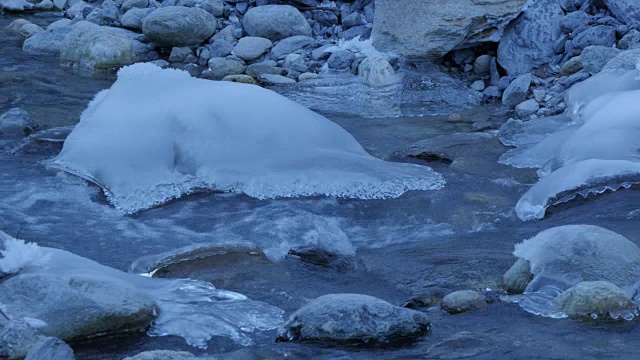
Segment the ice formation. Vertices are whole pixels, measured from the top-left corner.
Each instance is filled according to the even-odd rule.
[[[66,251],[24,243],[9,236],[0,231],[0,239],[7,249],[18,245],[20,251],[5,252],[1,264],[27,263],[31,266],[22,267],[22,273],[32,273],[45,272],[49,274],[64,276],[80,275],[126,283],[145,293],[154,299],[160,310],[148,333],[152,336],[166,336],[171,335],[183,337],[189,345],[206,349],[208,340],[215,336],[227,337],[242,345],[249,345],[253,342],[249,335],[253,332],[274,329],[283,322],[282,310],[264,303],[251,300],[241,294],[217,289],[209,282],[185,279],[158,279],[122,272]],[[38,260],[45,258],[46,262]]]
[[[351,135],[335,123],[276,93],[256,86],[191,78],[185,71],[162,69],[152,64],[135,64],[119,70],[117,80],[110,89],[99,92],[83,113],[79,123],[67,139],[61,152],[49,165],[82,177],[101,186],[112,204],[126,213],[132,213],[161,204],[171,199],[202,189],[244,193],[258,199],[318,195],[367,199],[397,197],[410,190],[436,190],[444,185],[443,178],[426,166],[386,162],[369,155]]]
[[[552,304],[553,299],[562,292],[583,281],[606,281],[620,287],[632,298],[636,297],[640,286],[640,248],[623,236],[604,228],[588,225],[566,225],[545,230],[515,246],[514,255],[529,261],[533,278],[522,295],[505,297],[509,300],[515,300],[526,310],[536,314],[553,317],[565,317],[566,315]]]
[[[501,157],[502,163],[521,168],[538,168],[538,175],[542,178],[520,200],[516,208],[517,215],[523,220],[539,219],[543,217],[548,206],[572,199],[579,195],[586,196],[591,193],[599,193],[640,183],[640,69],[628,72],[622,71],[603,72],[571,88],[567,95],[567,114],[526,122],[512,120],[504,124],[500,131],[500,138],[505,145],[516,146]]]

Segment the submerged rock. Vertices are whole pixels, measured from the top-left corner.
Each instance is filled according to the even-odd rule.
[[[341,271],[346,271],[354,268],[355,264],[352,257],[339,254],[322,248],[309,246],[311,247],[303,247],[292,249],[288,252],[288,257],[293,257],[299,259],[301,262],[321,267],[329,268]]]
[[[25,359],[26,360],[75,360],[74,353],[70,346],[61,340],[53,337],[46,337],[39,340],[31,349]]]
[[[612,318],[618,318],[623,312],[637,314],[637,306],[623,290],[613,284],[603,281],[595,281],[591,282],[581,282],[565,291],[554,300],[554,304],[564,310],[570,317],[585,318],[595,318],[599,317]]]
[[[429,347],[425,355],[429,359],[450,359],[469,358],[476,357],[492,350],[494,341],[490,338],[484,335],[464,331],[456,334]]]
[[[303,15],[294,7],[287,5],[267,5],[254,7],[248,10],[243,19],[243,25],[245,30],[249,36],[262,37],[274,41],[298,35],[305,36],[312,36],[312,30],[309,24]]]
[[[102,279],[98,277],[79,276],[60,276],[44,274],[33,274],[25,273],[9,278],[0,284],[0,301],[9,316],[13,318],[27,317],[41,320],[45,323],[39,330],[44,334],[66,340],[82,339],[94,335],[146,328],[155,317],[155,303],[151,298],[139,292],[131,285],[111,279]]]
[[[443,310],[451,314],[456,314],[484,308],[487,304],[485,296],[477,291],[469,290],[462,290],[451,293],[445,296],[442,300],[441,306]]]
[[[0,330],[0,358],[5,357],[13,359],[20,358],[24,358],[32,347],[40,340],[45,337],[26,322],[22,320],[12,320]]]
[[[278,330],[277,341],[315,341],[345,343],[356,342],[387,342],[409,337],[416,337],[424,334],[429,330],[430,320],[426,314],[416,311],[392,305],[385,301],[370,296],[354,294],[332,294],[320,297],[310,302],[294,313],[290,317]]]
[[[526,288],[533,278],[533,274],[531,272],[529,261],[519,258],[503,276],[501,280],[501,286],[508,294],[520,294],[524,292]]]
[[[0,136],[23,137],[29,135],[36,124],[31,119],[26,111],[20,108],[11,108],[10,110],[0,115]]]
[[[211,37],[217,29],[217,21],[213,16],[204,10],[199,8],[189,8],[182,6],[168,6],[157,9],[142,19],[142,30],[145,36],[155,43],[162,47],[168,48],[197,45]]]

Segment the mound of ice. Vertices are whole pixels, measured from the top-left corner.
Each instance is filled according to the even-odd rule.
[[[3,244],[0,248],[0,273],[11,274],[19,272],[23,269],[33,267],[41,267],[46,265],[49,260],[49,255],[44,252],[40,247],[33,243],[25,243],[25,241],[15,239],[0,231],[0,240]]]
[[[628,72],[604,72],[574,86],[567,94],[568,109],[565,115],[536,120],[530,122],[510,121],[504,124],[500,131],[500,138],[505,145],[517,146],[501,156],[500,162],[516,167],[529,168],[539,168],[538,174],[542,179],[521,198],[516,208],[518,216],[524,220],[538,219],[543,217],[548,206],[573,199],[578,195],[587,195],[630,186],[640,182],[640,70]]]
[[[282,310],[264,303],[251,300],[241,294],[217,289],[211,284],[206,282],[186,279],[157,279],[119,271],[66,251],[24,243],[0,232],[0,240],[4,240],[5,248],[18,250],[5,252],[2,264],[18,264],[27,262],[30,266],[22,267],[21,273],[46,273],[50,275],[95,277],[125,283],[148,295],[154,299],[159,308],[159,315],[153,323],[148,333],[152,336],[179,336],[184,338],[189,345],[206,349],[208,340],[215,336],[227,337],[242,345],[250,345],[252,341],[250,334],[255,331],[273,330],[283,322]],[[46,258],[46,262],[33,260]]]
[[[135,64],[119,70],[117,80],[110,89],[98,93],[81,116],[80,122],[68,137],[60,154],[50,162],[50,166],[80,176],[101,186],[112,204],[128,214],[146,209],[200,189],[243,193],[259,199],[319,195],[368,199],[397,197],[410,190],[436,190],[444,185],[444,179],[428,167],[382,161],[369,155],[350,134],[333,122],[271,91],[256,86],[191,78],[186,72],[160,68],[150,64]]]
[[[640,286],[640,248],[621,235],[600,227],[588,225],[567,225],[545,230],[515,246],[514,256],[529,260],[533,279],[526,288],[524,295],[508,296],[507,300],[518,302],[525,310],[540,315],[554,317],[565,317],[566,315],[552,303],[553,299],[566,290],[584,281],[606,281],[619,287],[632,298],[636,297]]]

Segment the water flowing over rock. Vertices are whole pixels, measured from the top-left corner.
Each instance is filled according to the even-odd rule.
[[[377,0],[375,6],[375,17],[372,36],[374,44],[380,51],[395,52],[410,58],[424,59],[441,57],[453,50],[476,46],[485,42],[498,42],[501,38],[507,25],[520,14],[527,0],[453,0],[443,1],[421,0],[403,0],[401,8],[396,0]]]
[[[312,32],[311,28],[304,16],[295,8],[287,5],[286,5],[266,5],[252,8],[247,11],[243,20],[243,25],[246,32],[251,36],[262,37],[274,41],[298,35],[303,36],[311,36]]]
[[[394,306],[385,301],[370,296],[353,294],[333,294],[322,296],[310,302],[294,313],[278,330],[278,341],[316,341],[342,343],[349,342],[384,342],[398,340],[404,337],[416,337],[424,334],[429,330],[430,320],[426,314],[413,310]]]
[[[565,15],[557,0],[540,0],[531,2],[522,15],[508,27],[500,42],[498,50],[498,63],[513,77],[527,73],[538,66],[552,62],[555,58],[554,43],[561,33],[560,24]]]
[[[217,26],[217,21],[211,14],[199,8],[189,8],[181,6],[167,6],[154,11],[142,19],[142,30],[145,36],[158,45],[168,48],[195,45],[199,44],[212,36],[216,30]]]
[[[241,192],[260,199],[280,197],[323,195],[366,199],[396,197],[409,190],[428,190],[441,188],[445,184],[441,176],[424,166],[386,162],[368,155],[352,136],[333,122],[274,92],[251,85],[195,79],[179,70],[165,70],[150,64],[138,64],[120,70],[116,83],[110,89],[99,93],[86,109],[80,122],[66,140],[62,152],[49,165],[78,175],[101,186],[112,204],[127,213],[143,210],[199,189],[235,192]],[[150,100],[158,106],[140,106]]]

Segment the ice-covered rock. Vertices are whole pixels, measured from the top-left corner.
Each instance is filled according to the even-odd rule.
[[[0,357],[12,359],[20,359],[24,358],[35,344],[44,337],[39,331],[30,325],[24,320],[19,319],[17,320],[11,320],[7,325],[0,329]]]
[[[407,191],[437,189],[445,185],[442,177],[427,167],[410,164],[389,163],[370,156],[350,134],[331,121],[269,90],[250,85],[227,82],[215,82],[192,78],[187,73],[176,70],[164,70],[150,64],[138,64],[121,69],[112,88],[99,93],[84,112],[79,123],[67,139],[59,156],[51,161],[50,166],[78,175],[101,186],[112,204],[127,213],[143,210],[199,189],[239,192],[261,199],[270,198],[321,195],[367,199],[397,197]]]
[[[514,264],[503,276],[501,280],[501,286],[507,293],[514,294],[519,294],[523,293],[530,282],[533,278],[529,261],[522,258],[519,258]]]
[[[145,36],[158,45],[168,48],[186,46],[197,45],[211,37],[217,29],[217,23],[216,18],[204,10],[199,8],[190,8],[182,6],[168,6],[157,9],[142,19],[142,30]]]
[[[408,337],[415,337],[425,334],[429,329],[430,321],[427,315],[418,311],[394,306],[387,302],[367,295],[351,294],[330,294],[314,299],[291,315],[289,319],[278,329],[278,341],[315,341],[341,343],[348,342],[385,342],[397,340]]]
[[[366,57],[358,66],[358,75],[366,81],[371,86],[380,86],[388,84],[391,82],[395,72],[393,68],[386,59],[379,57]]]
[[[152,351],[146,351],[133,356],[124,358],[123,360],[187,360],[192,359],[196,360],[195,356],[192,353],[183,351],[159,350]]]
[[[287,5],[267,5],[254,7],[248,10],[243,19],[243,25],[245,30],[249,36],[262,37],[274,41],[284,39],[293,36],[312,36],[312,30],[309,24],[303,15],[294,7]]]
[[[558,306],[566,312],[568,316],[576,318],[587,318],[596,319],[602,317],[606,319],[614,318],[615,319],[620,318],[622,313],[631,314],[637,314],[637,306],[628,295],[623,290],[616,286],[605,281],[594,281],[590,282],[581,282],[560,294],[554,301],[554,305]]]
[[[21,267],[19,274],[0,283],[0,299],[4,312],[12,318],[24,318],[39,328],[44,334],[76,339],[90,335],[126,329],[145,327],[155,317],[148,332],[149,336],[181,336],[192,346],[206,348],[208,340],[215,336],[226,337],[242,345],[249,345],[252,341],[248,334],[253,332],[274,329],[282,322],[282,311],[264,303],[253,301],[240,294],[217,289],[207,282],[177,279],[158,279],[122,272],[62,250],[28,244],[38,251],[4,253],[3,264],[29,264]],[[0,240],[4,239],[5,244],[18,241],[0,231]]]

